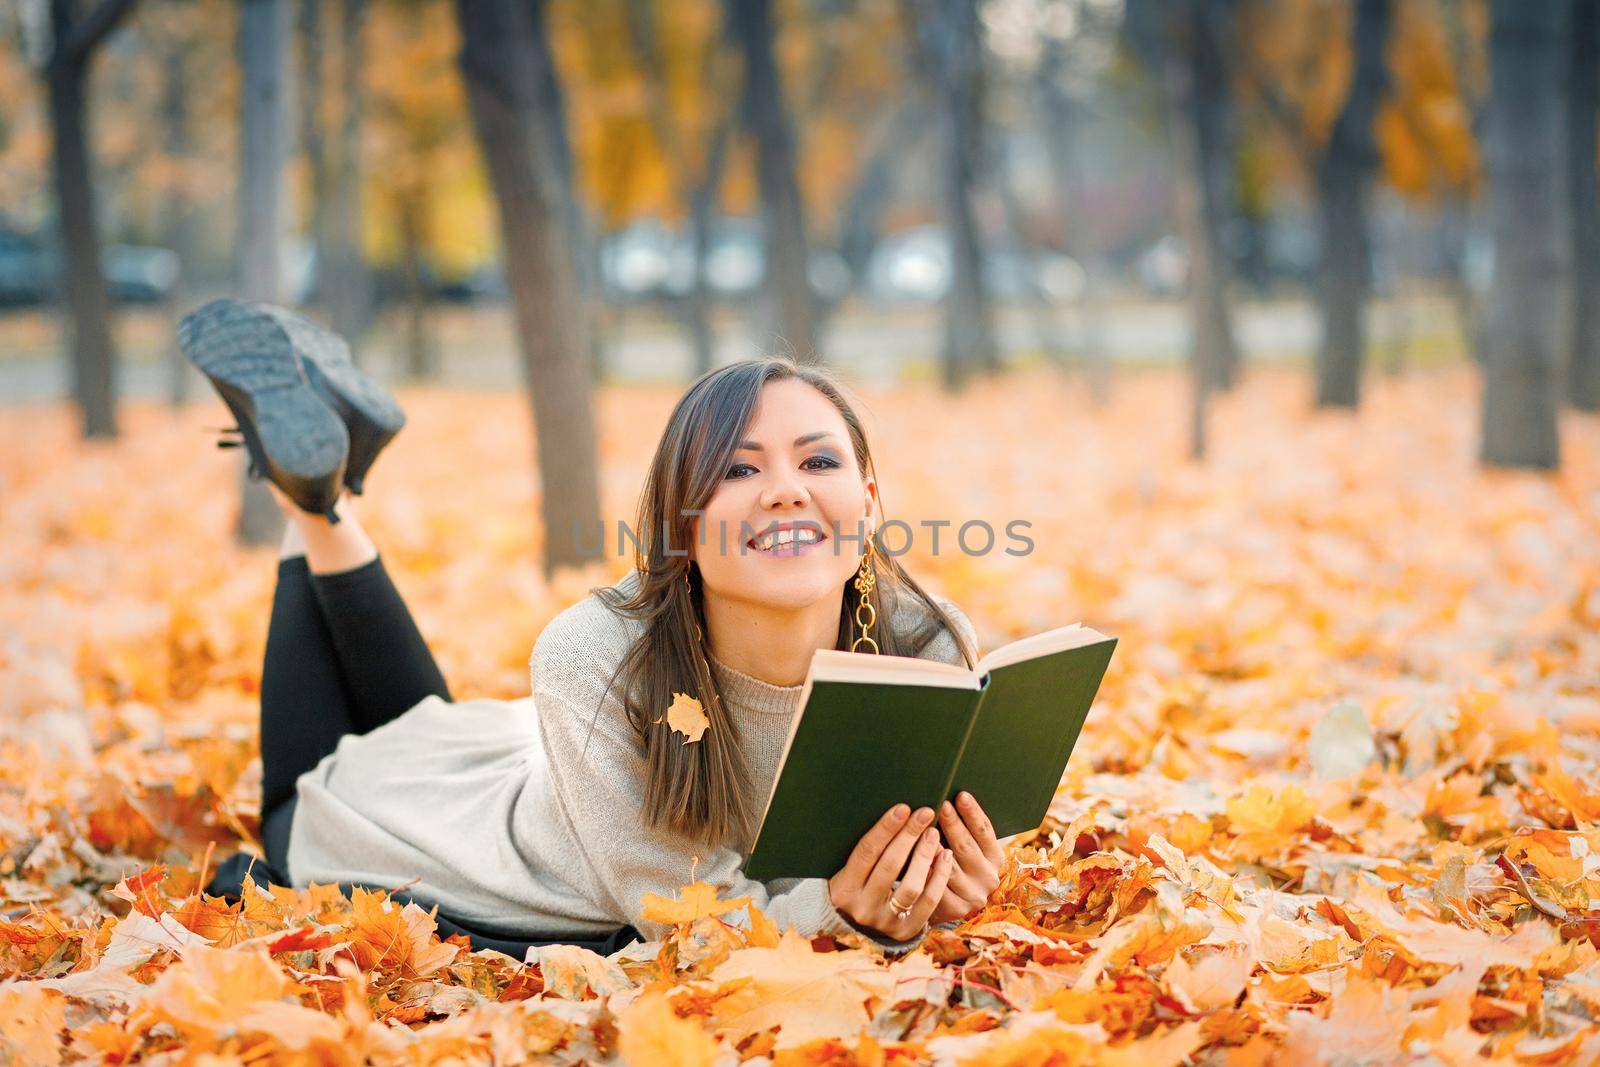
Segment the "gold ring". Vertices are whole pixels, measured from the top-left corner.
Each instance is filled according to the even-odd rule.
[[[892,912],[900,919],[905,919],[909,917],[914,905],[901,906],[892,893],[888,900],[888,904]]]

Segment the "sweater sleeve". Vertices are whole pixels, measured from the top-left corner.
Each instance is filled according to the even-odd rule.
[[[559,807],[571,824],[595,886],[618,921],[629,923],[650,939],[659,939],[670,928],[647,920],[642,911],[646,893],[674,899],[682,887],[696,880],[716,886],[720,898],[746,896],[782,929],[792,926],[804,936],[851,931],[852,927],[832,905],[824,878],[792,880],[783,892],[741,875],[742,855],[729,847],[698,847],[683,836],[646,825],[642,809],[642,789],[646,768],[642,753],[607,707],[584,711],[563,694],[544,686],[534,692],[539,726]]]

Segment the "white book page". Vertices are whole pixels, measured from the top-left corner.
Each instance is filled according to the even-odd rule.
[[[981,675],[995,668],[1057,652],[1089,645],[1108,639],[1105,635],[1080,623],[1075,623],[1068,626],[1053,629],[1000,647],[981,657],[977,665],[977,673]]]

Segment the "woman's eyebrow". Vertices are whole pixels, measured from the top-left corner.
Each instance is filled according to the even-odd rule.
[[[799,436],[793,443],[793,447],[799,448],[813,441],[824,438],[829,438],[833,436],[829,431],[818,431]],[[758,443],[749,440],[740,442],[738,449],[759,452],[764,452],[763,447]]]

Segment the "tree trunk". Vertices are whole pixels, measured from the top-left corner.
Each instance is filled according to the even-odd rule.
[[[239,290],[245,300],[282,303],[280,270],[283,229],[282,180],[286,155],[286,68],[289,15],[287,0],[242,0],[237,44],[242,62],[238,256]],[[264,486],[241,472],[241,510],[235,533],[242,545],[274,544],[282,534],[284,515]]]
[[[836,232],[840,254],[852,278],[859,280],[865,276],[874,251],[881,239],[884,217],[893,198],[897,173],[921,142],[930,116],[921,101],[908,99],[901,102],[889,117],[885,128],[861,167],[840,211]]]
[[[429,294],[423,274],[423,213],[426,202],[425,190],[414,187],[405,189],[399,194],[398,215],[405,291],[406,323],[406,364],[409,377],[417,381],[432,381],[438,378],[440,369],[437,350],[431,341],[427,326]]]
[[[326,133],[324,126],[327,97],[324,76],[324,36],[327,32],[320,19],[327,0],[300,0],[298,35],[301,43],[302,74],[300,137],[307,165],[311,206],[311,236],[316,267],[310,301],[326,305],[333,256],[329,232],[332,213],[330,171]]]
[[[531,394],[542,483],[541,508],[545,531],[544,573],[585,562],[578,531],[594,529],[601,519],[585,323],[568,246],[555,162],[549,158],[550,132],[542,128],[535,20],[544,10],[516,0],[456,0],[463,41],[460,57],[473,122],[498,204],[506,270],[525,376]]]
[[[1359,404],[1361,371],[1365,344],[1364,314],[1371,281],[1367,209],[1368,187],[1379,160],[1373,126],[1388,83],[1386,49],[1392,22],[1391,0],[1356,0],[1352,33],[1354,67],[1346,97],[1316,168],[1322,246],[1317,287],[1323,334],[1316,358],[1316,405],[1354,407]]]
[[[1562,293],[1571,269],[1571,242],[1565,229],[1562,96],[1568,10],[1565,4],[1529,4],[1519,0],[1493,0],[1489,48],[1491,86],[1484,132],[1489,212],[1495,248],[1495,280],[1489,300],[1480,458],[1485,465],[1555,469],[1559,462],[1557,421],[1562,391],[1561,373],[1569,323]]]
[[[362,338],[370,325],[374,314],[372,284],[363,249],[361,126],[364,101],[361,73],[363,61],[362,33],[367,0],[344,0],[340,30],[342,42],[342,100],[340,146],[334,157],[335,168],[330,182],[332,207],[328,233],[329,248],[327,285],[324,289],[331,326],[349,343],[353,358],[359,358]]]
[[[915,27],[922,70],[931,90],[938,141],[938,198],[950,242],[950,284],[946,299],[946,316],[942,358],[942,380],[947,388],[959,388],[975,373],[997,370],[999,361],[984,284],[982,246],[971,204],[981,154],[982,73],[976,9],[973,0],[918,0],[915,6]]]
[[[696,377],[711,370],[715,359],[715,335],[710,318],[710,291],[707,266],[711,248],[712,226],[720,199],[719,195],[733,132],[732,121],[723,121],[715,128],[708,151],[705,172],[692,190],[690,198],[693,259],[693,275],[687,303],[687,317],[694,354],[694,370]]]
[[[1204,170],[1196,103],[1197,93],[1195,51],[1204,0],[1181,0],[1168,13],[1170,21],[1163,54],[1163,82],[1172,158],[1172,184],[1176,221],[1189,253],[1188,305],[1191,331],[1191,416],[1189,453],[1193,460],[1203,459],[1206,451],[1206,419],[1209,395],[1220,378],[1217,362],[1221,354],[1215,342],[1215,317],[1204,295],[1216,289],[1216,246],[1206,237]]]
[[[1042,283],[1044,261],[1039,247],[1032,234],[1027,211],[1011,181],[1012,175],[1005,170],[1003,163],[997,170],[993,187],[1000,197],[1014,253],[1026,264],[1026,276],[1024,280],[1026,305],[1040,355],[1051,363],[1061,367],[1065,362],[1065,350],[1060,335],[1050,295]]]
[[[695,378],[710,370],[714,361],[715,338],[710,321],[710,295],[704,266],[710,249],[711,230],[733,130],[732,113],[714,124],[708,141],[703,172],[695,176],[683,135],[668,106],[669,87],[652,0],[627,0],[629,38],[647,87],[646,107],[653,134],[677,184],[681,201],[688,207],[693,264],[692,282],[679,310],[690,339]],[[711,99],[730,90],[718,80],[718,49],[713,47],[705,67],[704,90]]]
[[[592,377],[598,382],[605,366],[601,325],[600,274],[598,242],[592,239],[589,222],[579,196],[576,164],[569,133],[562,87],[546,21],[547,0],[530,0],[537,12],[529,21],[533,29],[533,53],[537,62],[534,74],[541,129],[548,141],[547,154],[552,166],[566,238],[567,253],[571,259],[585,320],[584,336],[587,349],[584,354]]]
[[[817,347],[815,304],[807,273],[808,247],[803,203],[797,177],[794,137],[775,58],[772,0],[728,0],[733,31],[744,59],[745,122],[756,142],[756,163],[763,221],[765,252],[765,286],[778,344],[801,360],[821,359]],[[761,338],[764,347],[770,338]]]
[[[127,0],[105,0],[82,17],[75,17],[76,5],[69,0],[51,0],[49,12],[52,32],[51,51],[45,66],[52,136],[52,175],[63,270],[64,328],[73,370],[73,397],[80,410],[84,437],[107,440],[117,436],[115,351],[111,328],[111,307],[102,266],[95,192],[91,173],[86,93],[89,65],[101,41],[135,5]]]
[[[1580,410],[1600,411],[1600,201],[1597,197],[1597,108],[1600,104],[1600,5],[1588,0],[1574,4],[1574,21],[1569,35],[1570,59],[1567,153],[1574,256],[1572,281],[1574,324],[1567,385],[1570,402]]]
[[[189,98],[191,89],[185,62],[185,46],[170,43],[163,57],[162,111],[164,131],[163,150],[168,160],[188,162],[193,148]],[[178,256],[180,265],[178,279],[169,301],[169,311],[174,314],[186,305],[186,295],[195,272],[195,261],[199,245],[197,219],[189,190],[175,183],[165,190],[161,212],[163,239]],[[180,408],[188,401],[195,372],[177,345],[168,347],[168,401],[173,408]]]
[[[1200,238],[1208,244],[1206,258],[1211,267],[1204,276],[1190,279],[1196,283],[1189,299],[1199,302],[1203,325],[1201,341],[1209,353],[1205,363],[1213,375],[1212,388],[1231,389],[1237,377],[1238,356],[1227,293],[1231,273],[1222,248],[1222,229],[1232,213],[1232,157],[1228,127],[1230,96],[1220,43],[1232,29],[1232,4],[1210,0],[1194,7],[1192,50],[1193,73],[1192,120],[1196,131],[1201,217]]]
[[[1064,251],[1085,270],[1085,279],[1075,304],[1079,359],[1086,368],[1092,401],[1099,407],[1110,398],[1110,361],[1105,349],[1098,271],[1088,269],[1094,252],[1089,219],[1074,214],[1075,193],[1087,184],[1086,170],[1081,163],[1077,132],[1079,125],[1070,102],[1058,81],[1064,59],[1059,42],[1051,41],[1045,45],[1045,53],[1036,75],[1043,120],[1043,137],[1051,162],[1057,193],[1066,218]]]

